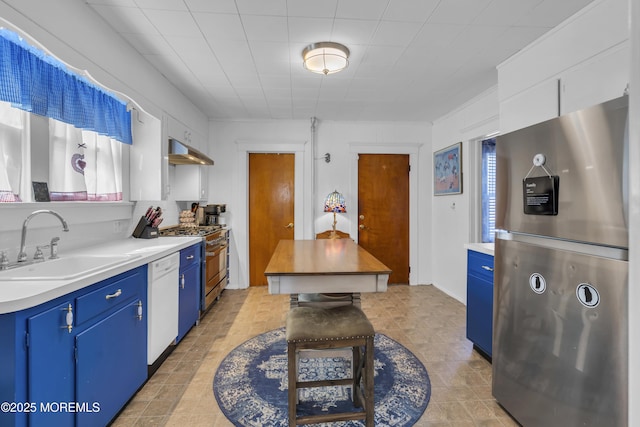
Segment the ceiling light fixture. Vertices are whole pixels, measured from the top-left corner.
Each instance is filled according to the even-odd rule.
[[[312,72],[326,75],[335,73],[345,69],[348,65],[348,59],[350,52],[348,48],[341,44],[333,42],[321,42],[315,43],[308,46],[302,51],[303,63],[304,68]]]

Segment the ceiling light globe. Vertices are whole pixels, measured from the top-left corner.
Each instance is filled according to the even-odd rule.
[[[348,67],[349,49],[339,43],[329,42],[313,43],[306,47],[302,53],[304,68],[312,72],[326,75],[336,73]]]

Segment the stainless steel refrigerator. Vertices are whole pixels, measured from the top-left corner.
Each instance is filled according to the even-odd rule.
[[[493,396],[524,427],[627,426],[627,298],[628,276],[627,187],[627,132],[628,102],[626,96],[597,106],[566,115],[498,137],[496,145],[497,167],[497,199],[494,289],[493,372]]]

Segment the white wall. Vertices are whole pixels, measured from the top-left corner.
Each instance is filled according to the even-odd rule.
[[[476,202],[478,190],[479,166],[480,158],[478,152],[473,145],[479,139],[498,130],[498,93],[496,86],[468,102],[447,115],[436,120],[433,125],[432,153],[458,142],[462,142],[462,194],[438,196],[433,196],[432,186],[425,189],[432,199],[432,211],[431,262],[434,285],[456,299],[466,304],[466,243],[479,241],[478,231],[475,226],[478,207]]]
[[[354,151],[364,147],[399,153],[412,153],[416,161],[412,168],[414,172],[415,210],[411,231],[413,239],[411,244],[412,268],[412,284],[426,284],[431,282],[430,260],[430,200],[427,189],[431,186],[425,177],[430,176],[430,156],[423,153],[430,153],[431,126],[426,123],[359,122],[325,122],[318,118],[313,137],[310,120],[292,121],[212,121],[210,128],[210,153],[216,163],[209,176],[210,203],[227,203],[226,222],[232,228],[231,287],[243,288],[248,286],[247,271],[247,216],[242,207],[247,205],[246,169],[242,164],[246,147],[250,147],[249,151],[287,151],[300,144],[305,145],[301,165],[304,169],[301,184],[305,190],[303,205],[295,207],[305,211],[296,220],[296,238],[313,238],[315,233],[330,228],[333,216],[322,212],[323,201],[327,194],[336,189],[345,196],[348,213],[338,217],[338,228],[357,237],[357,196],[352,188]],[[331,155],[331,163],[325,163],[324,156],[328,151]],[[315,151],[311,141],[315,141]]]

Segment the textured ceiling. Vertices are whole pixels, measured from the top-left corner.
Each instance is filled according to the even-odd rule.
[[[587,0],[219,0],[88,0],[89,5],[99,14],[174,85],[210,118],[296,119],[355,120],[431,121],[497,83],[497,65],[592,1]],[[322,41],[335,41],[346,45],[352,51],[346,71],[327,76],[318,75],[302,69],[301,53],[306,45]]]

